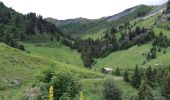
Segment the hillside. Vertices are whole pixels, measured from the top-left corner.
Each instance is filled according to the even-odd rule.
[[[18,12],[17,12],[11,8],[6,7],[1,1],[0,4],[0,28],[0,42],[3,42],[15,48],[24,49],[22,45],[17,42],[20,41],[33,41],[32,38],[35,37],[37,38],[34,40],[39,40],[42,38],[41,42],[52,41],[54,40],[61,41],[61,42],[69,40],[70,39],[66,36],[65,36],[63,32],[53,24],[46,21],[42,16],[38,15],[35,14],[37,13],[32,13],[32,12],[25,15]],[[38,35],[40,36],[37,36]]]
[[[67,64],[62,63],[52,59],[48,59],[45,57],[37,56],[20,51],[21,50],[14,49],[2,43],[0,43],[0,70],[0,93],[1,91],[0,97],[2,100],[21,99],[24,93],[24,89],[25,90],[29,87],[30,87],[33,82],[36,81],[35,78],[39,73],[45,69],[49,68],[49,67],[53,66],[56,72],[64,72],[69,71],[74,73],[74,75],[81,79],[86,78],[94,78],[98,77],[98,78],[102,77],[102,74],[91,71],[82,67],[76,67],[75,65]]]
[[[80,54],[75,50],[71,50],[70,48],[65,46],[62,44],[54,42],[48,42],[50,43],[45,43],[41,45],[42,44],[35,45],[37,44],[27,44],[25,43],[24,45],[27,51],[31,52],[29,53],[31,54],[44,57],[47,57],[54,60],[62,62],[62,63],[71,64],[78,66],[83,66],[83,62],[82,62]]]
[[[152,46],[153,45],[149,43],[141,46],[135,46],[126,50],[121,51],[113,53],[112,53],[108,56],[104,58],[101,58],[97,59],[97,64],[93,65],[96,67],[94,68],[110,67],[114,68],[114,69],[118,67],[122,69],[127,68],[125,69],[130,69],[135,67],[137,65],[142,66],[146,66],[144,67],[151,65],[153,66],[158,64],[162,65],[166,65],[170,64],[168,62],[170,52],[169,51],[169,47],[166,49],[167,53],[166,55],[163,54],[163,50],[160,54],[158,51],[158,56],[156,59],[152,60],[151,61],[146,63],[146,65],[143,65],[143,61],[146,61],[146,57],[145,55],[141,55],[148,52]],[[152,28],[156,35],[159,35],[162,31],[164,35],[166,35],[167,38],[170,39],[170,31],[168,28],[169,26],[168,21],[161,21],[163,20],[163,16],[162,18],[161,15],[165,9],[165,4],[163,4],[163,5],[155,7],[152,11],[145,16],[134,20],[130,21],[131,24],[133,24],[137,22],[137,24],[131,28],[135,28],[137,26],[149,28]],[[120,34],[119,32],[118,34]],[[155,13],[156,12],[158,13]]]
[[[44,18],[34,13],[30,13],[25,15],[5,6],[1,1],[0,4],[0,72],[0,100],[48,100],[51,92],[49,94],[49,88],[53,88],[52,92],[54,92],[54,99],[69,100],[79,100],[82,93],[83,97],[83,100],[111,100],[115,97],[115,100],[144,100],[140,98],[144,98],[147,100],[169,100],[170,94],[170,84],[169,86],[170,78],[170,23],[170,0],[168,3],[156,6],[152,6],[140,5],[130,8],[115,15],[92,20],[93,19],[79,18],[63,20],[59,20],[52,18]]]
[[[58,20],[50,18],[46,18],[46,20],[53,23],[57,26],[64,30],[65,31],[69,34],[71,34],[75,36],[85,37],[87,38],[92,36],[88,35],[89,34],[103,34],[102,30],[107,29],[113,26],[116,26],[122,24],[126,22],[126,20],[131,20],[137,18],[140,12],[141,13],[145,14],[149,12],[150,12],[153,7],[152,6],[141,5],[131,8],[128,9],[115,15],[93,20],[89,19],[80,18],[64,20]],[[93,36],[91,37],[93,38]],[[94,37],[95,37],[96,35]]]
[[[65,64],[51,58],[46,59],[48,58],[41,56],[37,56],[30,54],[24,52],[16,49],[14,49],[2,43],[0,43],[0,60],[1,58],[0,65],[0,84],[1,82],[0,89],[0,93],[1,91],[0,98],[3,100],[10,100],[12,99],[16,100],[21,99],[24,95],[24,91],[29,88],[31,88],[31,86],[36,80],[36,76],[44,70],[50,67],[54,67],[52,68],[57,72],[69,72],[67,71],[74,73],[75,76],[80,79],[81,82],[83,87],[84,95],[87,100],[92,100],[90,99],[98,98],[98,100],[102,100],[103,96],[98,96],[102,91],[102,89],[96,89],[100,87],[102,82],[110,76],[104,77],[104,75],[97,72],[94,72],[88,69],[79,66],[79,67],[69,64]],[[114,79],[116,83],[119,83],[124,95],[124,100],[130,100],[130,98],[126,96],[129,95],[136,96],[136,90],[134,89],[129,85],[124,82],[121,78],[117,77],[116,79],[116,77],[112,79]],[[125,87],[121,87],[120,83],[123,84],[127,84],[123,86]],[[125,90],[124,89],[124,88],[128,88],[128,91]],[[131,94],[127,92],[131,90]],[[98,84],[97,86],[94,84]]]

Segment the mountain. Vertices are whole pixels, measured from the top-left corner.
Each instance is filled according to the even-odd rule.
[[[49,87],[53,86],[54,98],[56,98],[56,94],[61,92],[60,99],[78,100],[81,93],[84,99],[89,100],[104,100],[109,97],[111,99],[115,97],[120,98],[123,100],[134,100],[144,98],[154,100],[169,100],[169,77],[170,69],[169,71],[170,47],[170,26],[169,21],[170,2],[157,6],[152,6],[140,5],[128,9],[115,15],[93,20],[91,19],[80,18],[64,20],[59,20],[51,18],[45,18],[38,16],[34,13],[30,13],[25,15],[7,7],[1,2],[0,5],[0,71],[0,100],[45,100],[49,99]],[[114,91],[118,95],[112,97]],[[75,93],[76,95],[74,98],[71,93]],[[79,90],[74,89],[79,86]]]
[[[131,20],[136,18],[140,16],[139,13],[141,13],[141,16],[150,12],[153,7],[152,6],[140,5],[139,6],[133,7],[126,10],[115,15],[93,20],[89,19],[81,18],[71,19],[63,20],[59,20],[51,18],[46,18],[46,20],[53,23],[57,26],[62,28],[63,30],[69,34],[72,34],[74,36],[83,36],[89,34],[94,34],[104,29],[107,29],[111,27],[112,26],[117,26],[119,24],[123,23],[127,20]]]

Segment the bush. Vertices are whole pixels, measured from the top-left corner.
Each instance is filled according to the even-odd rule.
[[[71,73],[61,73],[54,75],[54,77],[52,78],[52,82],[54,89],[54,99],[58,100],[62,98],[64,99],[62,100],[67,100],[63,98],[65,98],[65,97],[69,98],[73,98],[71,99],[75,98],[75,97],[80,90],[80,85],[76,79],[75,79]],[[66,96],[62,94],[67,94],[67,96]]]
[[[40,81],[46,83],[50,83],[51,82],[51,78],[52,78],[55,72],[53,71],[55,70],[48,68],[50,69],[45,70],[42,72],[42,76],[40,76],[38,77]]]
[[[19,47],[18,48],[23,51],[25,51],[25,47],[23,45],[19,45]]]
[[[109,79],[105,81],[103,86],[104,88],[103,92],[104,96],[105,99],[108,100],[122,100],[121,95],[121,91],[120,91],[118,87],[117,89],[117,85],[116,87],[112,79]]]

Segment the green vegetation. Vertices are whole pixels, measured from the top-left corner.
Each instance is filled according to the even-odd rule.
[[[107,78],[106,82],[104,82],[103,86],[104,84],[103,88],[104,87],[103,93],[106,100],[122,100],[121,96],[121,92],[120,91],[117,87],[116,85],[115,87],[115,83],[112,81],[114,80],[108,79]]]
[[[138,91],[132,87],[129,83],[124,82],[122,78],[120,77],[112,76],[113,77],[108,76],[110,77],[106,77],[105,79],[100,78],[90,79],[85,79],[81,81],[83,91],[84,95],[84,98],[87,100],[95,99],[100,100],[104,100],[103,91],[103,87],[104,87],[103,85],[104,83],[108,78],[114,81],[115,85],[119,88],[122,94],[122,99],[125,100],[132,100],[130,99],[135,98],[137,97],[137,93]]]
[[[74,73],[75,78],[76,77],[82,78],[91,78],[102,77],[102,74],[95,72],[93,72],[89,70],[82,67],[77,67],[73,65],[64,64],[52,59],[50,59],[43,57],[37,56],[20,51],[21,50],[14,49],[6,45],[1,43],[0,46],[0,69],[0,92],[1,92],[0,97],[4,100],[16,99],[20,99],[24,94],[24,92],[27,88],[31,88],[31,84],[34,83],[33,79],[42,71],[52,66],[53,67],[55,72],[69,72]],[[19,85],[18,83],[19,81]]]
[[[71,50],[71,49],[59,43],[53,42],[49,42],[49,43],[35,44],[27,44],[25,43],[24,45],[27,51],[28,51],[32,54],[35,55],[40,56],[51,59],[62,62],[62,63],[71,64],[79,66],[83,66],[83,63],[81,59],[80,54],[75,51],[76,50]]]
[[[170,1],[168,0],[167,7],[166,11],[165,11],[167,14],[170,13]]]
[[[139,92],[138,96],[139,94],[138,100],[154,100],[153,97],[152,92],[151,94],[151,89],[148,85],[147,80],[143,80],[145,81],[142,81],[139,91]]]
[[[0,43],[0,56],[0,100],[18,100],[22,99],[27,100],[29,99],[34,100],[42,99],[44,100],[49,98],[48,90],[50,86],[54,86],[54,99],[69,100],[73,99],[78,100],[80,94],[78,93],[82,90],[85,100],[151,100],[161,100],[165,99],[169,100],[170,86],[169,87],[170,79],[170,70],[169,66],[170,52],[170,26],[168,20],[165,15],[165,13],[160,12],[152,14],[155,11],[156,7],[142,5],[131,8],[124,11],[125,15],[121,16],[118,14],[116,19],[112,16],[94,20],[92,20],[81,18],[65,20],[63,21],[50,19],[43,19],[42,16],[38,16],[34,13],[30,13],[25,15],[19,13],[10,8],[7,8],[1,1],[0,6]],[[100,73],[102,68],[112,68],[111,73],[105,74]],[[169,5],[169,1],[166,11],[168,13]],[[54,24],[46,21],[55,21]]]
[[[143,61],[145,60],[145,56],[141,55],[144,53],[148,52],[151,46],[150,44],[145,44],[147,45],[138,46],[140,47],[136,46],[132,47],[126,50],[124,50],[112,53],[108,56],[104,58],[97,59],[97,63],[98,64],[94,65],[94,69],[95,68],[99,69],[97,68],[107,67],[111,67],[115,69],[118,67],[121,69],[132,68],[133,70],[133,68],[136,64],[138,65],[142,65]]]

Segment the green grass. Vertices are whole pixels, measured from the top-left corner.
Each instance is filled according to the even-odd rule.
[[[105,82],[107,78],[108,80],[107,76],[106,78],[101,78],[91,79],[87,79],[81,80],[81,84],[83,85],[83,90],[82,90],[84,94],[84,99],[87,100],[104,100],[103,94],[102,90],[103,92],[103,86],[104,80]],[[121,90],[122,94],[122,99],[125,100],[131,100],[132,97],[136,97],[138,92],[137,90],[133,88],[130,84],[123,81],[121,77],[111,76],[113,77],[109,76],[109,79],[113,79],[115,84],[116,84],[117,87]]]
[[[97,64],[96,64],[93,66],[97,69],[101,68],[100,69],[104,67],[110,67],[114,69],[118,67],[122,69],[130,68],[132,69],[137,65],[135,64],[140,65],[142,65],[143,61],[147,58],[141,54],[143,53],[147,53],[150,50],[151,46],[151,44],[146,44],[148,45],[136,46],[132,47],[126,50],[119,51],[112,53],[108,56],[104,58],[97,59]]]
[[[106,67],[110,67],[114,69],[116,69],[118,67],[121,69],[135,69],[133,68],[137,65],[142,67],[146,67],[150,65],[153,66],[155,66],[157,64],[162,65],[166,65],[170,64],[170,47],[167,48],[166,51],[168,53],[164,54],[163,55],[163,51],[166,49],[162,49],[161,52],[157,52],[157,57],[156,59],[152,59],[152,60],[148,62],[146,59],[146,55],[142,55],[143,53],[147,54],[152,46],[151,44],[144,44],[146,45],[138,46],[140,47],[136,46],[132,47],[126,50],[115,52],[112,53],[108,56],[104,58],[97,59],[97,64],[93,65],[95,66],[93,67],[99,71],[101,70],[99,69]],[[144,66],[143,63],[145,60],[146,64]]]
[[[103,29],[95,33],[87,34],[83,35],[82,38],[82,39],[86,39],[91,38],[95,40],[95,39],[99,39],[104,36],[104,31],[107,29]]]
[[[170,62],[170,48],[169,46],[166,50],[167,53],[165,54],[163,54],[163,50],[164,50],[163,48],[162,51],[159,53],[157,53],[157,58],[152,60],[146,64],[147,66],[152,65],[156,66],[156,64],[161,65],[169,65],[170,64],[169,60]]]
[[[51,67],[49,66],[53,66],[55,71],[58,72],[64,72],[68,71],[74,73],[75,77],[77,77],[81,79],[88,78],[92,78],[103,77],[103,75],[97,72],[94,72],[90,70],[83,67],[78,67],[74,65],[69,64],[65,64],[49,58],[37,56],[30,54],[21,51],[10,47],[2,43],[0,43],[0,86],[0,98],[2,98],[4,100],[20,100],[24,93],[24,90],[28,88],[35,79],[35,75],[36,76],[45,69]],[[14,87],[9,86],[9,82],[6,83],[5,80],[7,80],[7,79],[11,81],[15,79],[19,79],[21,82],[20,86]]]
[[[146,61],[146,56],[142,55],[142,53],[148,53],[148,52],[152,46],[151,43],[146,44],[139,46],[141,47],[135,46],[134,46],[126,50],[115,52],[111,53],[111,54],[104,58],[102,58],[96,59],[97,63],[93,67],[98,70],[99,70],[104,67],[110,67],[114,69],[118,67],[121,69],[133,69],[136,65],[136,64],[140,66],[145,67],[150,65],[161,64],[169,64],[170,54],[170,48],[167,49],[167,55],[163,54],[163,48],[161,53],[157,53],[157,58],[152,60],[151,61],[146,63],[146,65],[143,65],[143,61]],[[156,35],[159,35],[160,32],[163,32],[170,40],[170,31],[169,31],[163,27],[165,26],[169,26],[170,25],[166,22],[164,22],[158,21],[158,16],[159,18],[160,14],[157,14],[144,20],[139,20],[141,21],[135,20],[133,20],[130,22],[132,26],[135,23],[133,22],[137,22],[137,24],[131,29],[135,29],[136,26],[144,27],[147,28],[152,28]],[[119,40],[120,37],[120,33],[117,33],[116,35]],[[158,25],[154,25],[155,22],[157,22],[159,22],[156,24]],[[124,31],[126,30],[121,30]]]
[[[102,91],[103,87],[103,83],[108,77],[114,79],[116,84],[121,90],[123,94],[123,100],[130,100],[130,97],[136,96],[137,92],[134,88],[132,88],[130,84],[124,82],[121,77],[116,77],[108,75],[104,76],[103,74],[99,73],[96,70],[95,72],[90,70],[83,67],[77,66],[70,64],[65,64],[52,59],[40,56],[33,55],[10,47],[2,43],[0,43],[0,93],[1,91],[0,97],[4,100],[20,100],[22,97],[26,89],[31,87],[31,86],[35,81],[35,77],[41,73],[44,70],[52,66],[54,67],[55,72],[66,72],[68,71],[74,73],[75,77],[77,77],[82,85],[83,93],[86,100],[103,100]],[[18,79],[22,82],[19,86],[15,87],[11,87],[10,88],[9,83],[5,83],[5,79],[11,80]]]
[[[45,44],[45,43],[38,46],[33,44],[25,44],[23,45],[27,48],[25,49],[31,53],[31,54],[44,57],[50,59],[51,59],[62,62],[62,63],[71,64],[79,66],[83,66],[83,61],[82,63],[81,55],[75,50],[71,50],[70,48],[63,45],[59,43],[50,42],[50,43]]]

